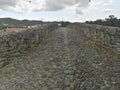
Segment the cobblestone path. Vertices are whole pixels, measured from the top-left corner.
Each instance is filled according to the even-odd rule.
[[[74,30],[70,30],[69,28],[61,28],[51,33],[53,34],[51,36],[51,37],[47,39],[47,43],[43,46],[38,47],[36,51],[33,52],[26,56],[19,58],[8,65],[0,70],[0,90],[120,90],[120,62],[119,60],[115,60],[114,62],[110,61],[108,57],[104,54],[100,53],[95,49],[86,44],[83,38],[84,37],[82,33],[82,30],[80,34],[78,32]]]

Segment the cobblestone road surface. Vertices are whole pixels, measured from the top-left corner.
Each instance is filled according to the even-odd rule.
[[[60,28],[52,33],[52,36],[48,39],[46,44],[42,47],[38,47],[37,50],[24,57],[15,60],[4,68],[0,69],[0,90],[120,90],[120,61],[118,60],[111,62],[107,56],[98,52],[93,48],[86,45],[83,38],[82,33],[78,34],[75,30],[71,30],[67,28]]]

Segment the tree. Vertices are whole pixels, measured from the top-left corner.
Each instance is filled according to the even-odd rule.
[[[109,15],[106,19],[105,17],[105,20],[97,19],[99,20],[93,21],[86,21],[86,23],[93,24],[105,25],[109,26],[120,27],[120,19],[116,19],[118,18],[113,15]]]

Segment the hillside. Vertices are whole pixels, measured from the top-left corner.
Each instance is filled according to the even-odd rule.
[[[98,19],[95,21],[86,21],[87,24],[94,24],[107,26],[118,27],[120,27],[120,18],[118,18],[113,15],[108,15],[110,16],[104,19]]]
[[[20,20],[9,18],[0,18],[0,25],[3,26],[9,26],[13,27],[11,26],[16,27],[21,27],[28,26],[38,24],[44,23],[42,21],[32,20]]]

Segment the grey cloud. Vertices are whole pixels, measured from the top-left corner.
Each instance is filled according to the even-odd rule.
[[[82,8],[77,7],[76,12],[78,14],[83,14],[83,10],[80,9]]]
[[[0,5],[3,6],[14,6],[16,4],[17,0],[0,0]]]
[[[30,0],[0,0],[0,9],[3,10],[9,11],[20,12],[24,12],[28,11],[32,12],[45,11],[56,11],[64,9],[68,7],[68,8],[72,6],[75,6],[76,8],[76,13],[81,14],[82,14],[84,9],[86,9],[89,5],[89,0],[42,0],[36,0],[40,3],[31,3],[30,5],[28,1]],[[40,4],[43,3],[43,1],[44,1],[44,4],[42,7],[38,7],[42,5]],[[32,2],[36,2],[37,1],[31,0]]]
[[[53,11],[61,10],[66,8],[67,7],[71,6],[76,5],[76,13],[81,14],[83,13],[83,10],[89,6],[89,0],[46,0],[46,4],[44,8],[43,7],[44,10]]]
[[[0,9],[3,10],[9,10],[9,7],[15,7],[17,3],[18,0],[0,0]]]

